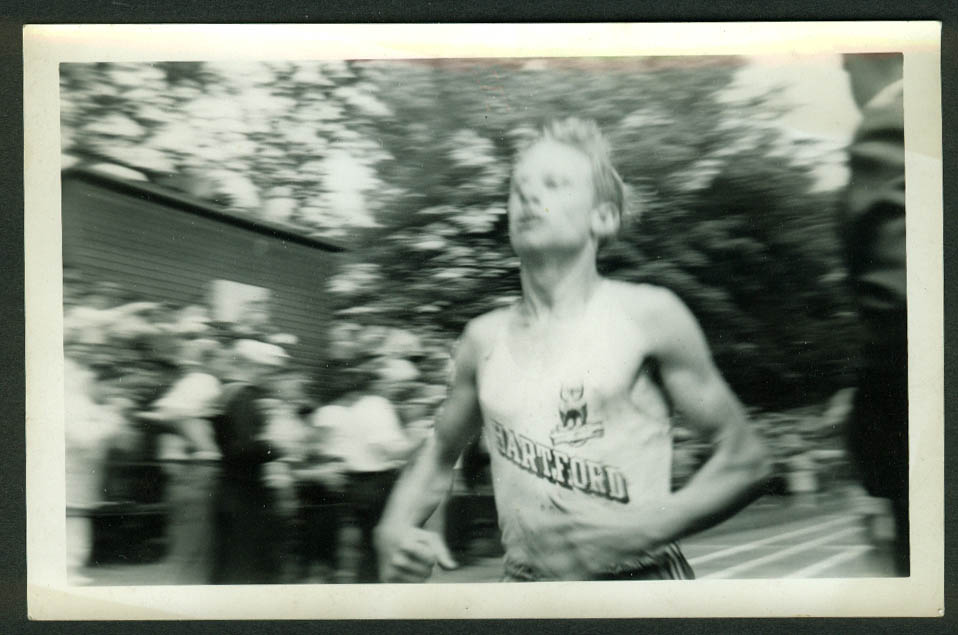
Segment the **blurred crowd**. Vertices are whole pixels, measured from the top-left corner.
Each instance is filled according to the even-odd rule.
[[[75,581],[82,582],[96,565],[124,562],[167,562],[172,583],[371,582],[377,577],[371,534],[402,467],[429,435],[444,389],[440,382],[447,362],[413,334],[396,329],[341,324],[329,331],[329,364],[335,377],[319,386],[308,368],[294,362],[296,338],[259,324],[217,323],[203,305],[178,306],[142,301],[117,284],[84,282],[72,272],[65,281],[64,325],[68,543],[69,568]]]

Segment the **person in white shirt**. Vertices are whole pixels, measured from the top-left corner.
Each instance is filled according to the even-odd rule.
[[[395,408],[389,398],[393,382],[390,378],[364,371],[354,371],[355,375],[351,390],[331,404],[321,408],[314,414],[314,424],[329,439],[326,453],[340,460],[346,479],[346,498],[352,514],[361,532],[361,554],[355,582],[376,582],[379,578],[375,552],[373,548],[373,531],[379,521],[389,495],[404,465],[418,444],[407,436]]]
[[[216,462],[221,456],[213,435],[211,418],[219,412],[222,389],[217,362],[224,353],[219,343],[212,339],[198,338],[184,343],[180,361],[184,372],[163,395],[152,404],[150,410],[138,414],[139,419],[149,422],[160,430],[158,456],[169,479],[165,496],[170,512],[168,537],[170,548],[164,563],[178,584],[199,584],[205,582],[212,541],[212,521],[209,501],[215,486]]]
[[[185,343],[181,363],[183,373],[164,394],[151,405],[150,410],[139,414],[139,418],[166,426],[170,434],[161,443],[161,458],[174,458],[215,459],[219,457],[209,418],[218,412],[222,386],[217,365],[223,353],[219,344],[214,339],[200,338]]]
[[[108,450],[117,438],[128,433],[129,426],[116,399],[111,399],[106,389],[98,383],[95,373],[72,357],[68,346],[64,362],[65,468],[66,532],[67,577],[72,584],[85,583],[91,580],[82,572],[89,560],[93,543],[93,530],[89,515],[103,500],[103,476]]]

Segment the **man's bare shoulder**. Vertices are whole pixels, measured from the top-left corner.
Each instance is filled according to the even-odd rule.
[[[479,350],[483,350],[493,343],[505,325],[510,313],[510,307],[502,307],[488,312],[470,320],[464,329],[462,337],[463,342],[476,347]]]
[[[630,317],[643,323],[650,321],[658,323],[675,317],[679,317],[689,312],[683,302],[670,290],[664,287],[642,283],[633,283],[610,280],[610,287],[615,301]]]
[[[684,302],[673,292],[667,288],[646,284],[620,283],[615,284],[614,289],[619,295],[617,301],[632,321],[641,331],[650,348],[652,354],[671,358],[691,355],[693,350],[696,358],[707,353],[704,337],[696,319]]]
[[[469,376],[477,370],[481,360],[487,358],[502,329],[505,325],[509,312],[509,307],[494,310],[474,318],[467,323],[456,343],[453,351],[454,375],[458,377],[464,377]]]

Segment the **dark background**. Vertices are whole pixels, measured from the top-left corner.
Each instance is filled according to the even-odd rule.
[[[953,534],[955,515],[955,435],[946,429],[946,532],[945,619],[902,619],[708,620],[524,621],[400,622],[237,622],[231,623],[171,622],[131,624],[119,623],[31,623],[26,621],[25,496],[23,300],[23,228],[22,25],[29,23],[235,23],[239,22],[338,23],[361,22],[540,22],[689,21],[905,19],[943,20],[942,44],[944,159],[943,174],[957,174],[954,131],[956,106],[954,60],[958,58],[958,12],[954,3],[917,0],[907,3],[885,1],[828,3],[795,0],[754,2],[672,0],[668,3],[629,1],[584,3],[562,0],[536,5],[498,1],[459,6],[452,3],[398,1],[382,2],[354,1],[333,6],[294,0],[276,4],[246,0],[197,2],[193,1],[88,0],[81,2],[49,1],[41,2],[0,3],[0,94],[5,97],[0,113],[0,213],[0,272],[0,322],[3,326],[2,350],[5,373],[0,386],[0,410],[4,418],[4,442],[0,451],[0,632],[106,633],[113,632],[260,633],[264,631],[303,632],[463,633],[512,631],[519,632],[579,633],[654,631],[683,632],[813,633],[830,632],[954,632],[958,602]],[[951,381],[956,359],[952,350],[955,295],[949,283],[955,259],[954,179],[945,178],[945,368],[946,422],[953,410],[956,393]]]

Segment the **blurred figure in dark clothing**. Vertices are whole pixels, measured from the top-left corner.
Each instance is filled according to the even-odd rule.
[[[465,449],[461,459],[463,480],[468,490],[472,493],[478,492],[479,486],[490,481],[489,470],[491,462],[488,451],[484,444],[482,436],[477,436]]]
[[[281,347],[251,340],[239,340],[230,352],[225,371],[228,381],[223,389],[222,407],[220,413],[212,418],[215,437],[222,456],[220,475],[213,499],[213,562],[209,581],[214,584],[258,584],[278,582],[281,572],[282,524],[276,510],[276,501],[265,479],[265,464],[280,457],[281,453],[268,438],[269,422],[261,402],[269,395],[263,387],[265,376],[283,363],[286,356]]]
[[[846,54],[842,62],[849,76],[852,94],[863,115],[849,149],[850,180],[843,210],[842,229],[850,278],[861,321],[864,338],[858,388],[849,429],[849,447],[860,468],[864,485],[871,495],[891,499],[896,524],[895,563],[898,575],[909,576],[908,465],[908,380],[905,233],[905,175],[902,56],[897,54]]]

